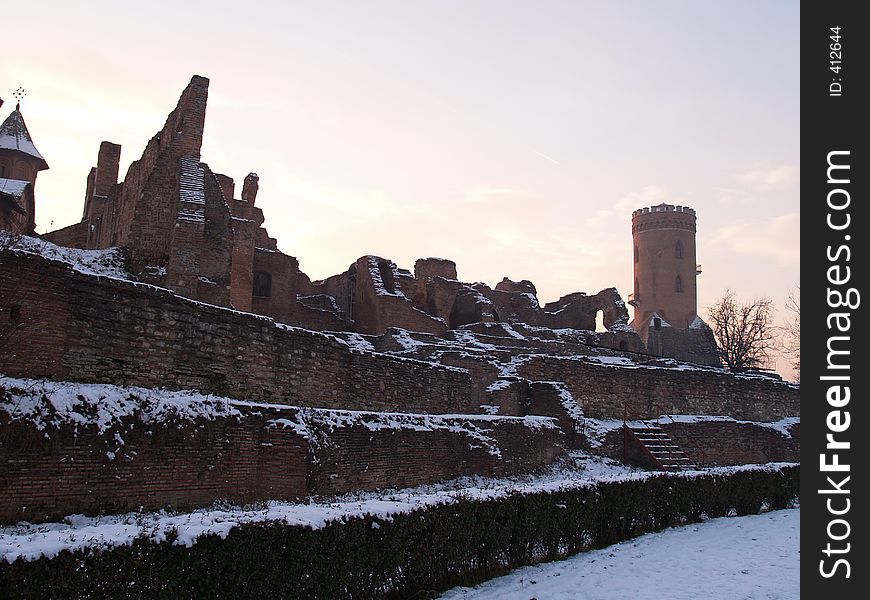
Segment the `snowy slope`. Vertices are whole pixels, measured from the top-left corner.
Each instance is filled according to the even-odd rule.
[[[647,535],[599,550],[580,554],[566,560],[518,569],[507,575],[484,583],[474,588],[455,588],[440,596],[442,600],[706,600],[790,600],[799,598],[799,508],[751,516],[714,519],[704,523],[675,528]]]

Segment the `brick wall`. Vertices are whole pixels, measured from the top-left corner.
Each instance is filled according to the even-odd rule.
[[[662,418],[660,425],[693,462],[700,467],[751,464],[761,464],[769,462],[800,462],[800,424],[793,425],[789,430],[791,438],[772,428],[754,424],[723,421],[712,421],[692,423],[671,423]],[[601,446],[593,451],[619,460],[623,460],[623,433],[621,427],[607,433]],[[637,449],[629,445],[629,460],[638,464],[648,460],[646,456],[637,453]]]
[[[586,415],[592,418],[623,418],[625,405],[629,408],[629,419],[654,418],[660,413],[679,414],[721,415],[743,420],[772,421],[800,414],[799,391],[796,387],[764,378],[737,377],[724,372],[654,368],[620,368],[577,359],[541,356],[532,358],[518,368],[518,374],[531,380],[546,381],[563,381]]]
[[[161,289],[77,273],[64,264],[50,262],[34,255],[0,254],[0,298],[14,298],[20,307],[18,323],[12,323],[6,314],[0,321],[0,372],[23,377],[46,377],[84,381],[199,390],[227,396],[294,405],[352,409],[444,413],[479,412],[473,401],[471,378],[467,371],[383,355],[354,352],[333,337],[304,330],[279,326],[269,319],[193,302]]]
[[[800,424],[793,425],[790,429],[791,438],[771,428],[752,424],[727,422],[671,423],[663,421],[662,427],[693,461],[700,466],[725,465],[776,462],[800,462]]]
[[[28,419],[10,420],[8,414],[0,410],[0,523],[56,520],[73,513],[106,514],[166,508],[187,510],[210,505],[220,499],[239,505],[267,500],[295,500],[312,494],[331,495],[353,491],[415,486],[466,475],[501,476],[527,472],[550,464],[563,450],[562,431],[544,423],[515,418],[441,417],[434,427],[430,416],[363,413],[337,425],[325,410],[305,413],[307,434],[285,424],[300,421],[297,408],[263,406],[241,407],[242,415],[145,423],[134,416],[125,417],[101,433],[94,425],[66,423],[39,429]],[[487,438],[470,437],[463,431],[469,429]],[[405,425],[390,422],[403,418]]]
[[[480,441],[458,432],[443,429],[431,431],[408,429],[391,429],[375,431],[361,425],[334,429],[325,434],[329,442],[316,447],[316,460],[309,479],[312,494],[335,494],[350,491],[383,488],[399,488],[435,482],[465,475],[504,476],[527,472],[548,465],[564,451],[564,435],[557,428],[533,428],[525,426],[522,420],[509,418],[493,421],[456,418],[455,422],[478,427],[497,442],[497,453],[491,452]]]
[[[43,235],[41,237],[56,245],[75,248],[86,248],[88,241],[88,232],[89,226],[87,222],[80,222]]]
[[[105,434],[100,434],[93,425],[74,429],[69,425],[38,430],[29,420],[10,421],[5,413],[0,412],[1,443],[0,459],[3,475],[0,479],[0,522],[57,520],[69,514],[119,513],[141,509],[152,510],[168,507],[183,510],[206,506],[219,499],[241,504],[270,499],[293,499],[306,495],[307,440],[295,434],[292,429],[268,428],[263,417],[248,415],[240,419],[154,424],[143,424],[130,418]],[[125,442],[119,446],[114,437],[116,432]]]

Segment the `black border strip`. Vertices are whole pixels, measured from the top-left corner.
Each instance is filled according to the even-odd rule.
[[[867,515],[868,501],[858,488],[867,489],[868,426],[865,354],[860,351],[867,342],[865,302],[870,302],[870,296],[862,295],[868,267],[865,238],[870,218],[861,209],[867,200],[867,180],[870,176],[866,149],[870,108],[866,88],[868,23],[858,18],[859,2],[803,2],[801,17],[801,196],[802,207],[801,296],[803,302],[801,395],[802,431],[801,506],[801,591],[804,598],[850,599],[867,596]],[[830,463],[837,462],[849,470],[824,470],[820,460]],[[827,448],[827,434],[850,447]],[[829,162],[842,167],[829,171]],[[830,354],[829,346],[840,353]]]

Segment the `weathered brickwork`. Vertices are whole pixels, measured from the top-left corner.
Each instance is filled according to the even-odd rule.
[[[211,419],[178,420],[144,423],[129,416],[102,433],[93,425],[53,425],[40,430],[28,419],[11,420],[0,410],[0,523],[54,521],[72,513],[99,514],[167,508],[184,510],[207,506],[219,500],[241,505],[268,500],[294,500],[313,495],[331,495],[354,491],[414,486],[467,475],[502,476],[527,472],[548,465],[564,451],[560,429],[518,419],[487,419],[459,417],[440,419],[440,428],[390,426],[371,428],[362,424],[330,425],[315,418],[304,428],[287,426],[288,421],[299,423],[298,410],[286,407],[243,407],[242,414]],[[428,416],[403,415],[424,424]],[[480,432],[486,439],[468,436],[467,431]]]
[[[658,424],[684,452],[693,463],[700,467],[721,466],[747,464],[761,464],[769,462],[800,462],[800,423],[790,426],[788,436],[770,427],[755,424],[724,421],[705,421],[694,423],[671,423],[665,417]],[[634,464],[643,463],[646,458],[637,453],[637,449],[630,444],[623,447],[623,432],[620,427],[607,433],[601,446],[592,450],[619,460],[627,459]],[[627,449],[629,456],[623,455]]]
[[[0,331],[7,341],[0,351],[0,371],[10,375],[197,390],[234,397],[294,405],[369,410],[444,413],[475,413],[468,371],[384,355],[354,352],[335,338],[307,330],[278,326],[272,320],[193,302],[157,288],[80,274],[60,263],[50,262],[34,255],[17,256],[6,253],[0,259],[0,296],[20,299],[19,324],[3,318]]]
[[[598,364],[580,359],[541,356],[532,358],[518,367],[518,374],[534,381],[562,381],[581,407],[585,415],[592,418],[623,418],[627,406],[630,419],[650,419],[662,414],[688,414],[729,416],[739,420],[772,421],[800,414],[799,390],[794,386],[762,377],[739,377],[724,372],[654,368],[624,368]]]
[[[409,429],[395,429],[372,431],[363,426],[354,426],[327,432],[329,443],[316,448],[317,462],[312,467],[310,482],[312,494],[332,494],[367,489],[400,488],[446,480],[469,474],[504,476],[532,471],[550,464],[564,451],[563,434],[558,428],[529,428],[520,419],[507,419],[497,422],[479,422],[472,419],[470,423],[474,424],[495,440],[497,445],[490,447],[462,433],[444,430],[420,431]],[[456,423],[463,423],[463,418],[456,418]]]
[[[800,423],[793,425],[789,428],[790,437],[769,427],[747,423],[719,422],[671,423],[664,419],[661,424],[662,429],[672,438],[698,466],[732,465],[774,462],[800,462]]]
[[[289,429],[269,428],[263,417],[249,415],[242,418],[194,422],[168,422],[145,425],[132,419],[101,435],[93,425],[74,428],[69,425],[38,430],[30,420],[11,421],[0,411],[3,442],[0,446],[0,463],[3,473],[0,483],[0,521],[8,523],[23,520],[34,522],[61,518],[69,514],[120,513],[142,509],[151,510],[169,507],[180,510],[206,506],[219,499],[241,504],[271,499],[288,500],[305,496],[308,455],[307,440]],[[124,440],[122,445],[117,444],[115,434]]]

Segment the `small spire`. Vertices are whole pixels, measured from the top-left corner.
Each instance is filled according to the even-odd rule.
[[[20,110],[20,103],[22,99],[26,96],[26,92],[22,87],[18,87],[13,95],[17,101],[16,106],[16,110]]]

